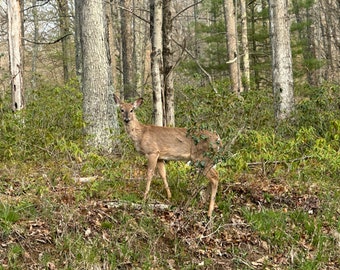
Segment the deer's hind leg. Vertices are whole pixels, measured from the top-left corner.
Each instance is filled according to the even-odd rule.
[[[166,176],[166,172],[165,165],[163,160],[159,160],[158,159],[157,164],[158,171],[160,175],[163,180],[167,194],[168,199],[172,198],[171,197],[171,191],[170,191]]]

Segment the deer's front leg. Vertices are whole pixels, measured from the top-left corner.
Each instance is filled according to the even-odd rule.
[[[168,199],[172,198],[171,197],[171,193],[167,180],[166,176],[166,172],[165,165],[163,160],[158,160],[157,163],[157,167],[160,175],[163,180],[167,194]]]
[[[144,200],[146,200],[149,192],[152,179],[159,155],[158,153],[154,153],[150,154],[147,154],[146,156],[148,160],[148,164],[147,179],[146,189],[144,195]]]
[[[208,217],[212,217],[212,213],[215,207],[215,202],[218,186],[218,179],[219,181],[218,172],[212,167],[207,167],[207,169],[205,169],[204,173],[209,180],[210,182],[210,192],[211,192],[210,196],[210,200],[208,212]]]

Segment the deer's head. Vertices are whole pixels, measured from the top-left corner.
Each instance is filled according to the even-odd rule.
[[[116,104],[119,106],[122,117],[125,124],[128,124],[130,121],[135,120],[135,115],[134,110],[140,106],[143,102],[143,98],[140,98],[136,100],[132,103],[127,103],[121,102],[121,100],[115,95],[114,94],[114,99]]]

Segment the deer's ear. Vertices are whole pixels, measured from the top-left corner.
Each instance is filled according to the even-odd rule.
[[[143,98],[140,98],[136,100],[133,104],[134,107],[137,108],[141,105],[142,105],[143,101]]]
[[[121,103],[119,98],[114,94],[114,100],[117,105],[121,105],[119,104]]]

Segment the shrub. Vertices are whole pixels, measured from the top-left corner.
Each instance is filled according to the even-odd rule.
[[[0,160],[15,159],[40,159],[48,156],[55,155],[55,151],[62,152],[65,148],[80,151],[77,145],[81,140],[82,128],[81,94],[76,83],[72,82],[64,87],[45,87],[34,90],[31,94],[31,100],[26,109],[21,112],[14,114],[8,111],[0,111],[1,124],[0,131],[2,135],[0,139]]]

